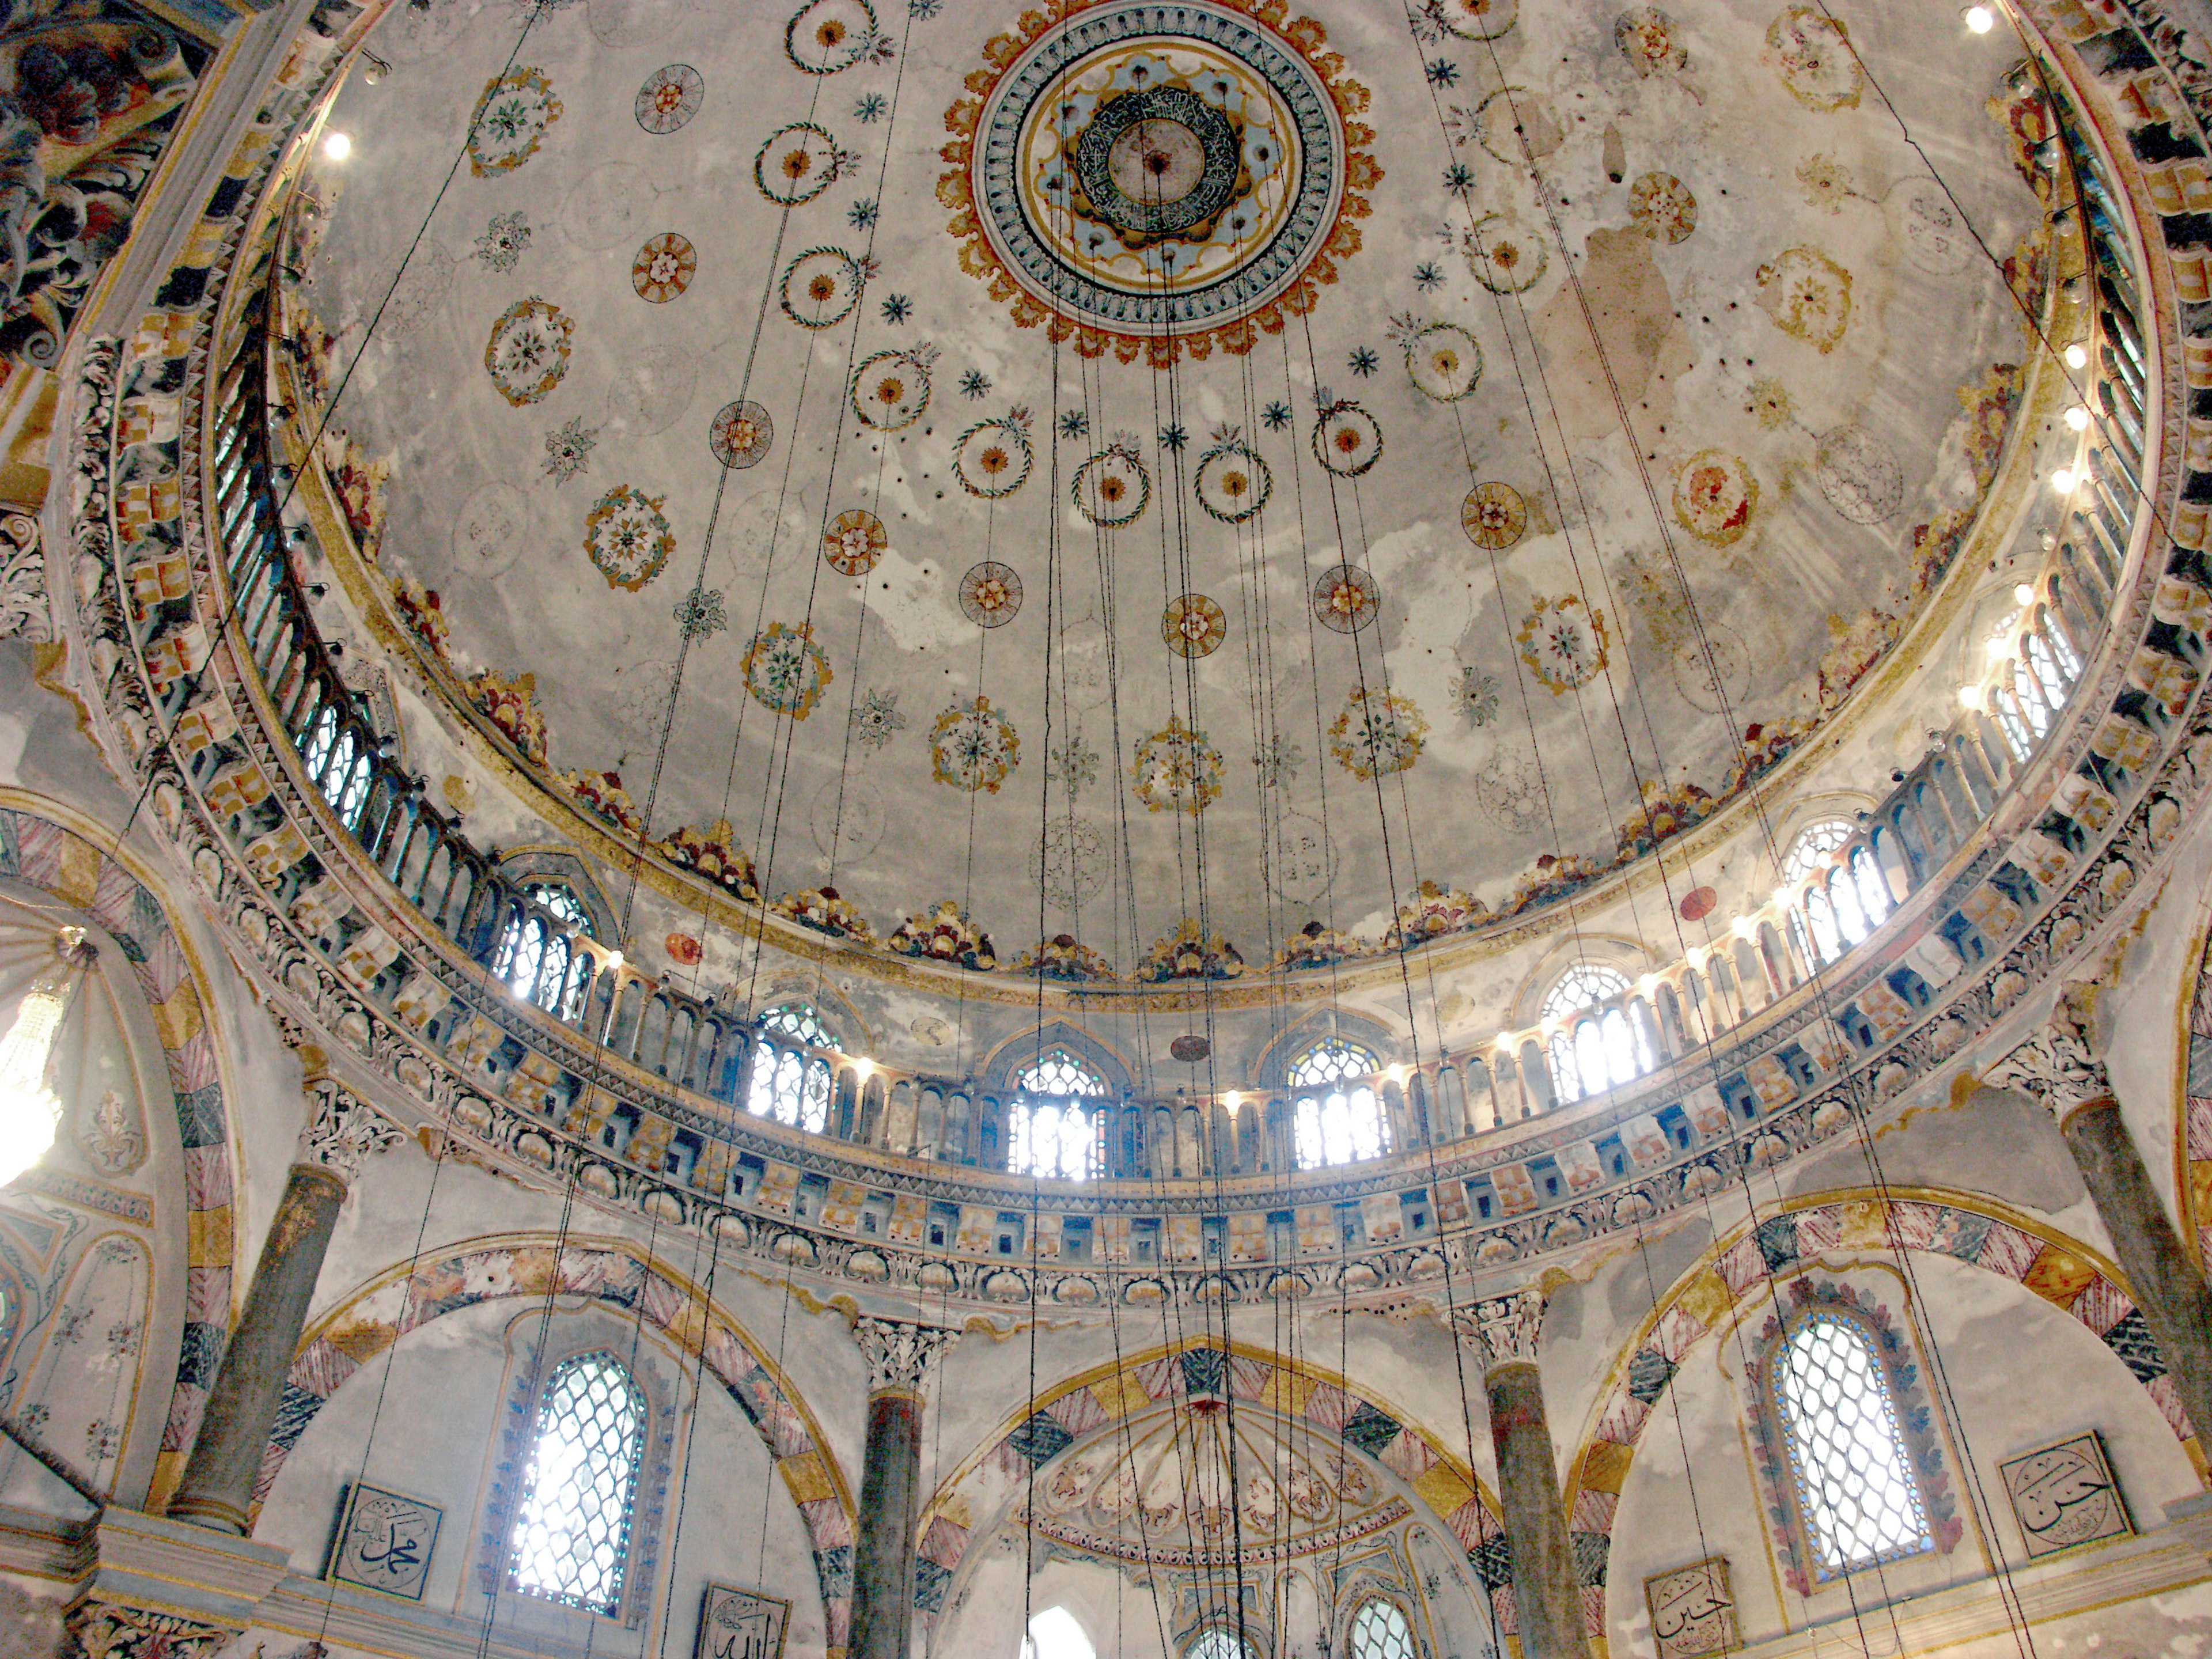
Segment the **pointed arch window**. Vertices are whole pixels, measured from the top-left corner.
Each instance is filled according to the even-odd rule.
[[[344,824],[352,830],[367,799],[373,772],[370,757],[349,726],[342,726],[335,706],[325,704],[311,726],[303,750],[304,767]]]
[[[1380,1158],[1389,1148],[1389,1137],[1381,1103],[1367,1079],[1382,1068],[1374,1053],[1342,1037],[1332,1036],[1305,1049],[1290,1066],[1287,1082],[1295,1092],[1295,1147],[1298,1168],[1308,1169]]]
[[[1885,1371],[1871,1335],[1856,1319],[1820,1311],[1776,1339],[1767,1358],[1767,1384],[1786,1448],[1803,1534],[1818,1577],[1826,1579],[1935,1547],[1925,1505]]]
[[[1101,1128],[1096,1109],[1110,1093],[1103,1078],[1091,1066],[1063,1047],[1046,1050],[1014,1075],[1019,1095],[1008,1109],[1008,1169],[1039,1177],[1082,1181],[1094,1177],[1099,1167]]]
[[[1546,995],[1540,1010],[1541,1019],[1558,1026],[1549,1041],[1547,1055],[1555,1093],[1563,1103],[1599,1093],[1650,1072],[1658,1061],[1647,1011],[1624,1003],[1633,987],[1626,973],[1602,963],[1579,963],[1568,969]]]
[[[819,1133],[826,1130],[834,1093],[830,1067],[824,1059],[804,1055],[782,1044],[799,1043],[818,1048],[836,1049],[834,1037],[813,1008],[803,1002],[793,1002],[771,1010],[763,1019],[746,1105],[750,1112]]]
[[[533,881],[521,885],[518,896],[525,903],[511,906],[493,946],[492,971],[517,996],[560,1017],[574,1018],[580,1009],[588,960],[573,948],[572,936],[592,936],[594,925],[586,907],[572,890],[560,883]]]
[[[633,1509],[645,1440],[647,1407],[643,1394],[621,1360],[601,1350],[572,1356],[556,1366],[542,1395],[511,1534],[508,1578],[512,1589],[611,1617],[619,1611],[629,1560]]]
[[[1205,1629],[1185,1650],[1185,1659],[1256,1659],[1251,1644],[1230,1630],[1218,1626]]]
[[[1382,1595],[1370,1596],[1356,1610],[1350,1626],[1351,1659],[1418,1659],[1418,1650],[1406,1614],[1396,1603]]]

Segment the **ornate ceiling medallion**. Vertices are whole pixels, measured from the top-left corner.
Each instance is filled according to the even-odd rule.
[[[1084,354],[1166,366],[1182,354],[1243,353],[1313,305],[1320,284],[1336,281],[1336,261],[1358,250],[1369,191],[1383,175],[1369,153],[1373,130],[1351,118],[1366,110],[1369,91],[1347,76],[1319,23],[1289,16],[1282,0],[1195,0],[1170,8],[1139,0],[1077,0],[1077,4],[1024,12],[1019,33],[994,36],[983,49],[990,67],[969,78],[980,93],[951,106],[938,197],[952,212],[963,268],[986,283],[1023,327],[1041,325]]]

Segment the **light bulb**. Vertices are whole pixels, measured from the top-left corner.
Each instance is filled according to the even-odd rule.
[[[1966,684],[1960,687],[1959,696],[1961,706],[1970,710],[1978,710],[1982,705],[1981,688],[1975,684]]]
[[[2024,608],[2034,603],[2037,596],[2035,588],[2030,583],[2023,582],[2014,586],[2014,595],[2016,604]]]
[[[1988,33],[1994,26],[1995,17],[1990,8],[1977,4],[1966,8],[1962,15],[1966,27],[1975,34]]]
[[[2067,345],[2063,355],[2068,368],[2079,370],[2087,367],[2089,356],[2085,347],[2078,343]]]
[[[323,148],[325,156],[334,161],[343,161],[349,155],[352,146],[349,136],[343,131],[331,131],[325,135]]]
[[[624,954],[618,950],[608,953],[605,960],[605,970],[611,972],[619,971],[624,964]]]
[[[2051,481],[2053,488],[2062,494],[2069,494],[2075,489],[2076,483],[2075,476],[2071,469],[2061,468],[2052,471]]]
[[[66,1007],[59,974],[38,979],[25,997],[14,1024],[0,1044],[0,1185],[11,1184],[44,1156],[54,1141],[60,1105],[45,1083],[52,1046]]]
[[[2077,433],[2086,431],[2090,422],[2090,413],[2084,405],[2075,404],[2064,410],[2063,419],[2069,428]]]

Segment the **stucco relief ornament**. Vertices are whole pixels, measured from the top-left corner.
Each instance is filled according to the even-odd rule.
[[[532,295],[509,307],[494,324],[484,350],[484,367],[496,387],[512,407],[539,402],[563,380],[569,362],[574,321],[544,299]]]
[[[330,1078],[315,1079],[308,1086],[311,1115],[301,1138],[301,1161],[328,1169],[349,1186],[357,1179],[366,1158],[398,1143],[404,1135],[398,1125]]]
[[[488,82],[473,112],[466,145],[473,175],[484,178],[520,167],[535,153],[546,131],[562,113],[562,106],[544,73],[538,69],[518,67]]]
[[[2069,997],[2063,997],[2045,1027],[2014,1048],[1981,1077],[1986,1086],[2011,1090],[2034,1098],[2061,1119],[2075,1109],[2112,1095],[2106,1064],[2092,1050],[2087,1021],[2077,1013]]]
[[[209,1659],[233,1641],[236,1632],[129,1606],[88,1601],[70,1611],[66,1619],[70,1650],[87,1655],[88,1659]]]
[[[813,639],[811,623],[802,623],[794,629],[777,621],[755,637],[744,654],[740,668],[748,691],[764,707],[797,720],[808,717],[834,676],[827,655]]]
[[[1368,89],[1348,77],[1320,25],[1265,0],[1203,0],[1168,9],[1138,0],[1109,0],[1073,11],[1041,8],[1023,12],[1015,32],[990,39],[987,61],[944,118],[952,136],[937,188],[966,271],[986,283],[1022,327],[1040,326],[1083,355],[1165,367],[1182,356],[1244,352],[1310,308],[1361,241],[1357,224],[1382,172],[1369,153]]]
[[[1479,1299],[1471,1309],[1455,1310],[1454,1322],[1458,1335],[1474,1345],[1486,1371],[1510,1364],[1535,1364],[1545,1307],[1543,1292],[1529,1288],[1502,1297]]]
[[[853,1334],[869,1368],[868,1392],[872,1395],[891,1391],[920,1395],[930,1368],[958,1340],[961,1332],[945,1328],[884,1320],[862,1316],[854,1321]]]
[[[617,485],[593,505],[586,520],[585,547],[588,556],[611,587],[636,592],[659,574],[675,549],[675,538],[662,510],[665,498],[647,495],[626,485]]]

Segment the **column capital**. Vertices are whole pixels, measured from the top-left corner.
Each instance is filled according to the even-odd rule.
[[[395,1145],[402,1139],[402,1130],[386,1116],[336,1079],[311,1066],[305,1085],[309,1112],[298,1147],[298,1164],[327,1171],[349,1188],[356,1182],[368,1157]]]
[[[869,1367],[869,1395],[901,1394],[919,1397],[929,1369],[963,1334],[956,1329],[861,1315],[853,1320],[853,1334]]]
[[[1471,1307],[1454,1310],[1455,1334],[1473,1346],[1481,1358],[1485,1373],[1509,1364],[1535,1364],[1546,1301],[1543,1291],[1531,1288],[1499,1297],[1478,1299]]]
[[[2106,1063],[2094,1041],[2093,1023],[2085,999],[2093,988],[2077,982],[2066,988],[2045,1026],[2014,1048],[1983,1074],[1982,1080],[1987,1086],[2008,1089],[2038,1101],[2062,1121],[2077,1109],[2113,1096]]]

